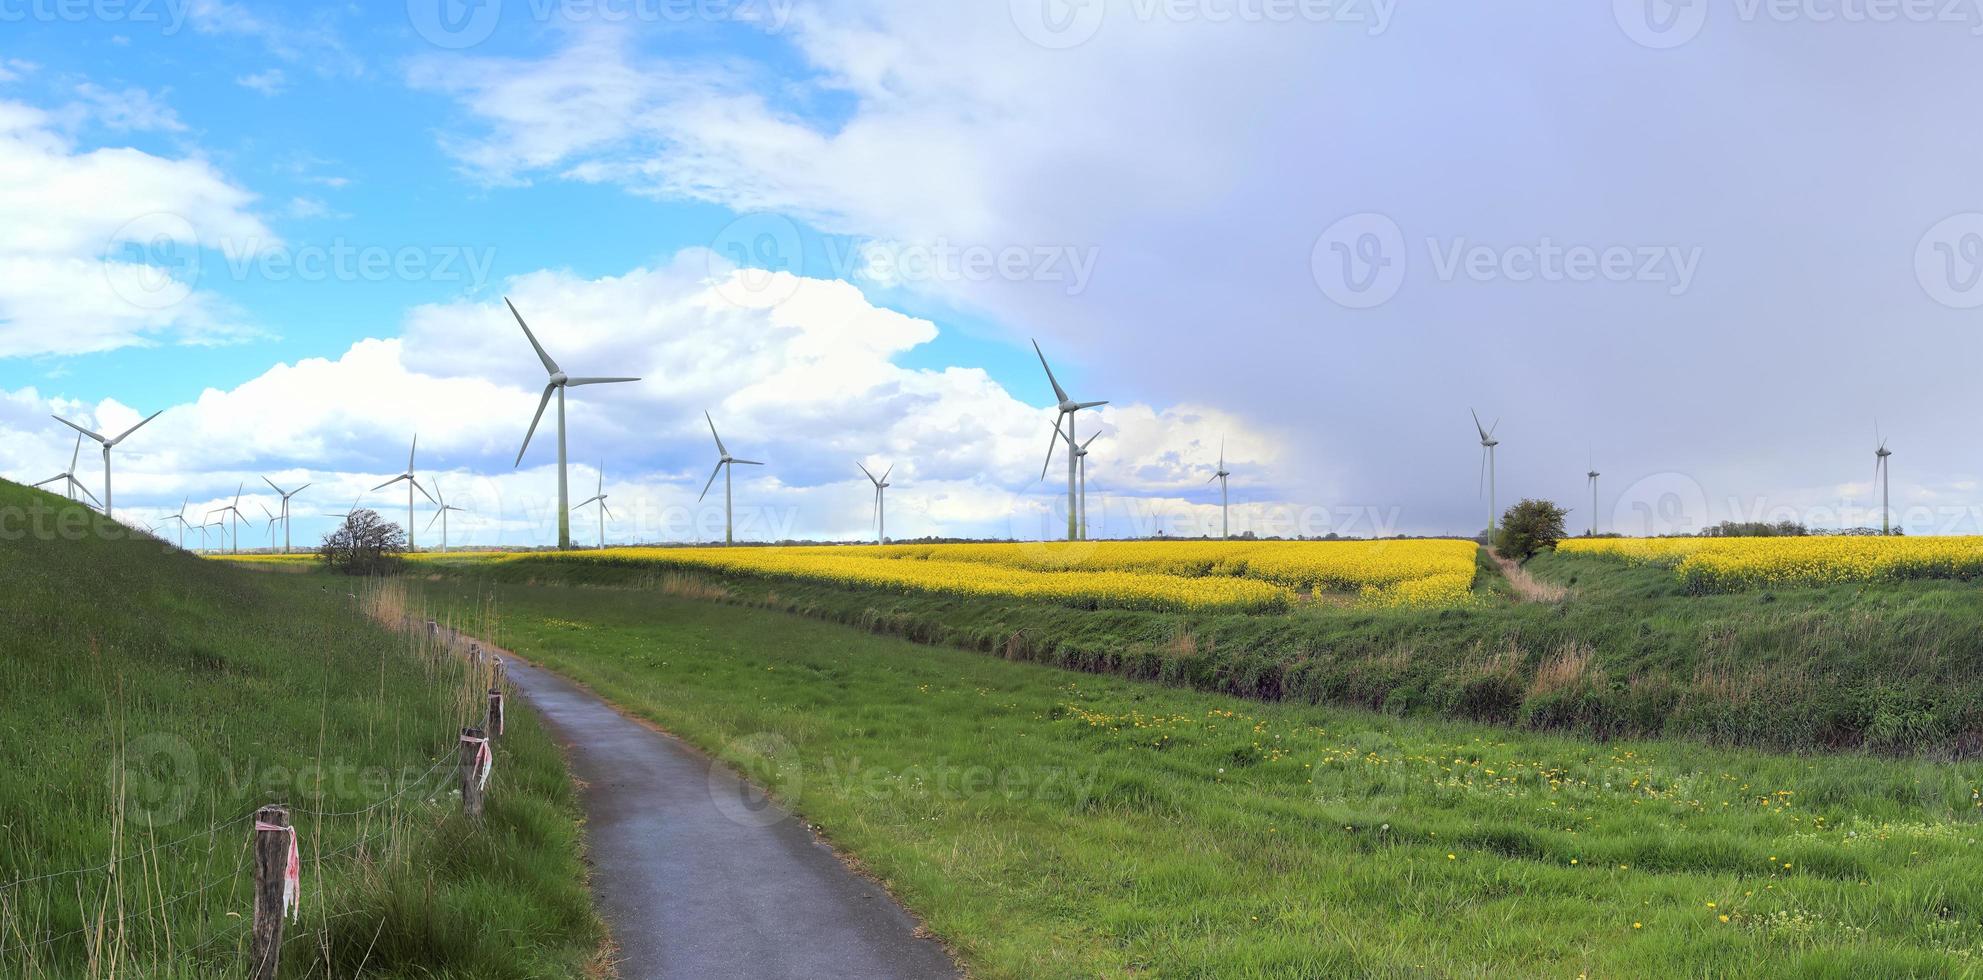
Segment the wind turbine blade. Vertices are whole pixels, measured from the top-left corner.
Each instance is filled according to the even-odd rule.
[[[1074,406],[1078,409],[1084,409],[1101,406],[1109,404],[1107,400],[1078,403]]]
[[[1498,418],[1496,418],[1494,422],[1488,426],[1487,437],[1491,439],[1498,428]]]
[[[425,530],[431,530],[434,524],[438,522],[443,511],[437,510],[430,519],[429,523],[425,528]]]
[[[121,442],[127,437],[162,414],[163,409],[147,417],[138,423],[134,425],[113,439],[109,440],[109,445],[113,446]]]
[[[1092,434],[1080,444],[1080,448],[1085,451],[1088,445],[1092,443],[1101,433],[1097,432]]]
[[[878,487],[881,481],[875,478],[873,474],[867,470],[863,463],[857,461],[857,465],[868,479]]]
[[[281,489],[265,476],[263,476],[264,482],[277,492],[278,495],[287,496]]]
[[[766,465],[760,461],[756,461],[744,459],[734,459],[730,461],[734,464],[753,465]]]
[[[79,434],[75,441],[75,445],[72,451],[72,460],[68,470],[69,473],[73,473],[79,460],[80,446],[83,436]]]
[[[1049,449],[1042,470],[1040,480],[1044,480],[1051,465],[1053,453],[1059,442],[1065,439],[1065,434],[1060,428],[1058,417],[1053,424],[1053,435],[1050,439]]]
[[[537,409],[512,468],[519,466],[522,458],[527,449],[536,428],[541,420],[555,389],[555,385],[547,385],[544,390]]]
[[[602,510],[605,516],[608,520],[617,520],[602,497],[601,504]]]
[[[418,491],[432,503],[439,504],[430,493],[414,478],[410,476],[407,478],[411,486]]]
[[[713,424],[713,420],[705,409],[705,417],[717,446],[719,450],[719,454],[727,456],[727,450],[721,440],[719,435]]]
[[[100,443],[107,443],[107,440],[102,436],[94,432],[58,416],[50,416],[80,433],[89,437]]]
[[[288,493],[284,496],[292,497],[299,494],[313,484],[307,483]]]
[[[1476,411],[1470,408],[1470,413],[1476,426],[1477,431],[1481,440],[1485,441],[1488,436],[1487,430],[1483,428]]]
[[[1477,486],[1477,496],[1484,496],[1485,479],[1487,458],[1487,449],[1483,446],[1480,464],[1480,471],[1479,480]]]
[[[69,474],[64,473],[30,485],[33,488],[38,488],[46,484],[62,480],[66,480],[70,478]]]
[[[556,363],[541,346],[528,326],[509,299],[505,296],[505,302],[522,329],[548,374],[554,375],[560,373],[560,369]]]
[[[72,476],[69,479],[74,488],[82,493],[92,501],[100,506],[100,502],[86,486]]]
[[[1208,484],[1215,481],[1219,478],[1220,474],[1216,473],[1211,477],[1207,481]]]
[[[582,377],[580,378],[569,378],[566,382],[568,386],[575,386],[599,384],[635,382],[642,379],[635,377]]]
[[[373,488],[372,492],[384,489],[409,477],[402,475],[393,478]]]
[[[417,452],[417,432],[413,437],[409,452],[409,459],[406,471],[410,474],[415,471],[415,456]]]
[[[893,464],[891,464],[884,473],[880,481],[879,482],[886,484],[889,476],[892,472]]]
[[[1069,400],[1067,395],[1058,383],[1036,340],[1032,340],[1033,345],[1052,386],[1058,402],[1064,403]]]
[[[698,498],[699,502],[706,497],[709,490],[716,476],[720,474],[722,470],[723,463],[719,462],[713,471],[711,476],[704,489]]]

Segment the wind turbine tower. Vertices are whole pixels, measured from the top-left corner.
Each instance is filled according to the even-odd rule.
[[[761,462],[735,458],[728,452],[714,426],[709,413],[705,410],[705,418],[708,423],[719,452],[719,459],[703,492],[698,498],[699,502],[706,497],[718,473],[723,475],[726,483],[725,502],[725,545],[733,543],[733,500],[731,475],[733,464],[754,465],[765,465]]]
[[[536,428],[554,392],[558,401],[558,497],[559,549],[570,549],[569,507],[567,479],[567,434],[565,418],[565,392],[568,387],[598,384],[634,382],[641,379],[634,377],[569,377],[541,346],[512,303],[505,297],[505,301],[549,376],[540,403],[514,465],[519,466]]]
[[[1068,540],[1077,540],[1085,536],[1079,512],[1079,461],[1075,414],[1080,410],[1106,405],[1108,401],[1074,402],[1059,384],[1035,339],[1033,345],[1058,401],[1055,425],[1056,437],[1051,441],[1041,478],[1043,481],[1058,439],[1065,438],[1070,448],[1068,459]],[[1067,428],[1063,433],[1059,425],[1064,418]]]
[[[1228,479],[1231,474],[1226,468],[1223,459],[1223,441],[1222,439],[1217,471],[1209,481],[1216,480],[1220,483],[1221,489],[1222,539],[1229,540],[1228,493]]]
[[[885,525],[885,491],[890,485],[887,478],[892,472],[892,465],[888,467],[880,478],[876,478],[862,463],[856,463],[874,486],[874,508],[877,533],[877,544],[886,544]]]
[[[115,437],[108,438],[58,416],[52,417],[80,433],[93,439],[101,444],[104,464],[104,478],[105,492],[103,503],[105,516],[110,517],[114,520],[112,483],[111,450],[137,430],[157,417],[163,412],[155,412]]]
[[[603,491],[603,461],[599,469],[596,495],[577,505],[574,510],[579,509],[596,502],[599,506],[598,518],[599,542],[599,549],[603,550],[606,546],[605,531],[605,522],[611,515],[606,503],[608,496]]]
[[[407,535],[407,548],[409,552],[416,551],[414,527],[415,489],[434,503],[434,499],[424,487],[419,484],[415,476],[415,454],[417,450],[417,432],[412,440],[406,472],[371,489],[375,492],[401,481],[408,482],[408,519],[406,527]]]
[[[1473,416],[1482,449],[1482,459],[1481,463],[1482,483],[1489,504],[1489,520],[1487,529],[1491,535],[1498,523],[1498,512],[1495,505],[1495,448],[1499,443],[1492,435],[1498,427],[1498,418],[1492,426],[1483,428],[1475,411]]]

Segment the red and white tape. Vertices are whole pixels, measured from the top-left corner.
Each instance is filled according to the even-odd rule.
[[[478,789],[485,789],[493,766],[493,757],[486,737],[479,738],[463,735],[461,741],[469,743],[475,743],[478,747],[474,764],[478,775]]]
[[[289,836],[289,847],[284,875],[283,898],[284,910],[291,921],[296,921],[300,910],[300,856],[294,826],[281,826],[257,820],[254,828],[259,832],[283,832]]]

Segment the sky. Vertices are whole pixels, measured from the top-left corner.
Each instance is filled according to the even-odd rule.
[[[724,531],[707,411],[733,453],[767,464],[735,471],[737,536],[750,540],[871,538],[874,492],[855,464],[889,468],[888,534],[1041,538],[1065,533],[1066,454],[1047,460],[1055,399],[1029,341],[1037,340],[1072,398],[1110,402],[1081,415],[1093,536],[1218,533],[1220,453],[1229,468],[1234,534],[1475,534],[1491,513],[1473,410],[1495,431],[1493,507],[1536,496],[1569,506],[1571,528],[1666,534],[1725,519],[1878,524],[1874,449],[1890,446],[1892,509],[1909,533],[1983,533],[1982,435],[1968,406],[1983,310],[1983,134],[1974,105],[1983,0],[1646,0],[1434,10],[1387,0],[1034,0],[957,4],[837,0],[406,0],[299,8],[249,0],[0,0],[0,475],[32,483],[68,469],[76,438],[52,413],[110,434],[163,412],[114,451],[117,516],[150,524],[182,510],[196,524],[241,493],[242,547],[267,545],[277,486],[296,487],[292,540],[316,540],[356,503],[403,522],[405,453],[418,433],[418,479],[451,503],[450,544],[523,547],[556,539],[555,429],[518,454],[546,376],[503,302],[507,296],[567,372],[643,379],[570,391],[571,501],[608,494],[607,541],[712,541]],[[102,459],[86,444],[74,472],[101,496]],[[421,546],[439,543],[424,496],[412,519]],[[572,519],[578,544],[600,540],[590,507]]]

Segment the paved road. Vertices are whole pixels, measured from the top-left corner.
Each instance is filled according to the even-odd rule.
[[[573,770],[586,785],[580,794],[588,817],[588,843],[596,863],[593,886],[620,952],[620,976],[626,980],[658,978],[953,978],[959,974],[938,944],[913,935],[915,924],[884,890],[847,870],[796,818],[763,802],[730,773],[673,739],[630,720],[561,677],[507,656],[508,675],[566,748]]]

